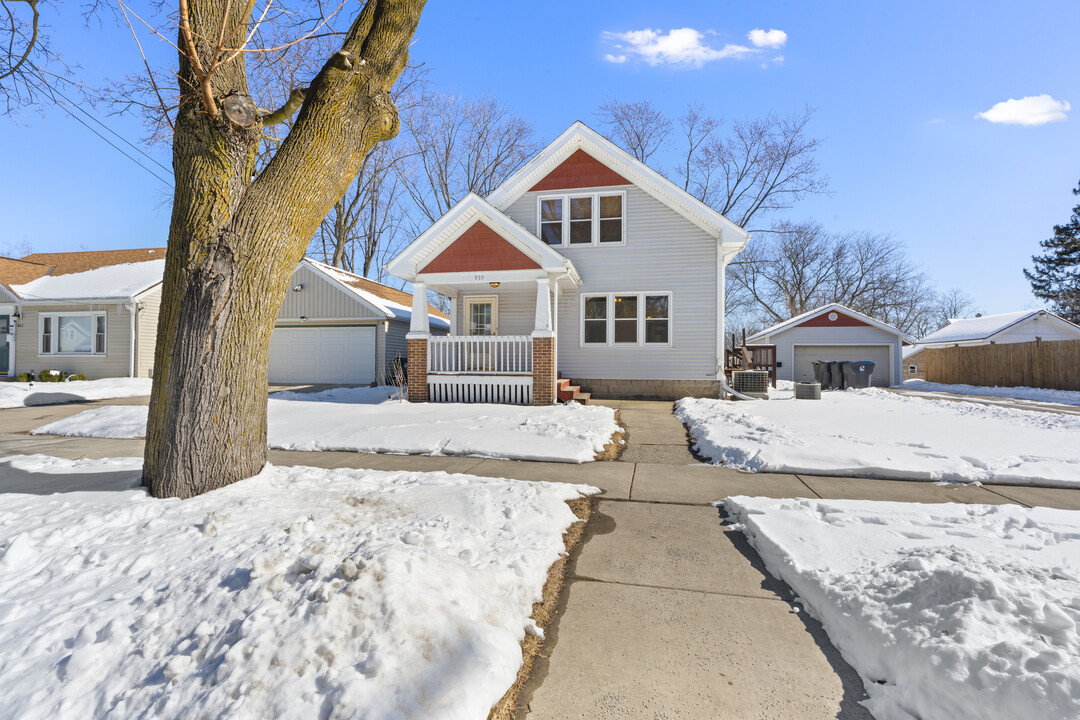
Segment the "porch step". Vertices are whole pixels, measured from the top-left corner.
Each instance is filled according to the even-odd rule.
[[[571,385],[570,379],[561,378],[561,373],[557,381],[557,395],[558,401],[563,403],[574,402],[578,402],[582,404],[588,404],[591,397],[591,393],[581,392],[580,386]]]

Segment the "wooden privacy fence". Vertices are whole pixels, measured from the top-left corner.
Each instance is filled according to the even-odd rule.
[[[965,384],[981,386],[1021,386],[1065,390],[1080,390],[1080,340],[1063,341],[1040,341],[1010,344],[993,344],[967,347],[927,348],[924,354],[925,377],[927,381],[950,384]]]

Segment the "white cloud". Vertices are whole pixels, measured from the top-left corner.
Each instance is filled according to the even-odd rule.
[[[753,29],[748,33],[747,37],[751,43],[758,48],[764,48],[779,49],[785,45],[787,38],[786,32],[775,29],[771,29],[767,31],[760,29]]]
[[[1030,96],[1019,99],[1010,99],[996,104],[987,111],[978,113],[975,117],[985,119],[993,123],[1014,124],[1029,126],[1035,126],[1067,120],[1067,113],[1071,108],[1070,102],[1054,100],[1048,93],[1036,96]]]
[[[683,65],[700,67],[707,62],[729,58],[737,58],[759,51],[741,45],[727,44],[718,50],[703,43],[705,34],[693,28],[671,29],[666,35],[659,30],[646,29],[622,33],[604,32],[602,37],[613,44],[618,53],[605,55],[605,61],[620,63],[632,57],[652,65]]]

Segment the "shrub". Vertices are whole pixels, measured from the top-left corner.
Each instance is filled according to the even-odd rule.
[[[68,378],[67,374],[59,370],[46,369],[37,373],[38,381],[41,382],[53,382],[58,383],[63,382]]]
[[[85,375],[81,373],[77,373],[67,377],[67,382],[82,381],[86,381],[87,379]]]
[[[32,382],[34,378],[33,374],[24,372],[17,375],[17,381],[23,383]]]

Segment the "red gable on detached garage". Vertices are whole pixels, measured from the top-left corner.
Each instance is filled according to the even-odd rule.
[[[532,187],[530,191],[565,190],[578,188],[629,185],[629,181],[579,148],[551,172]]]
[[[815,316],[805,321],[794,326],[795,327],[849,327],[868,326],[870,324],[841,312],[831,311],[831,312]]]
[[[481,221],[476,221],[446,248],[419,271],[426,273],[439,273],[539,269],[540,265],[526,255]]]

